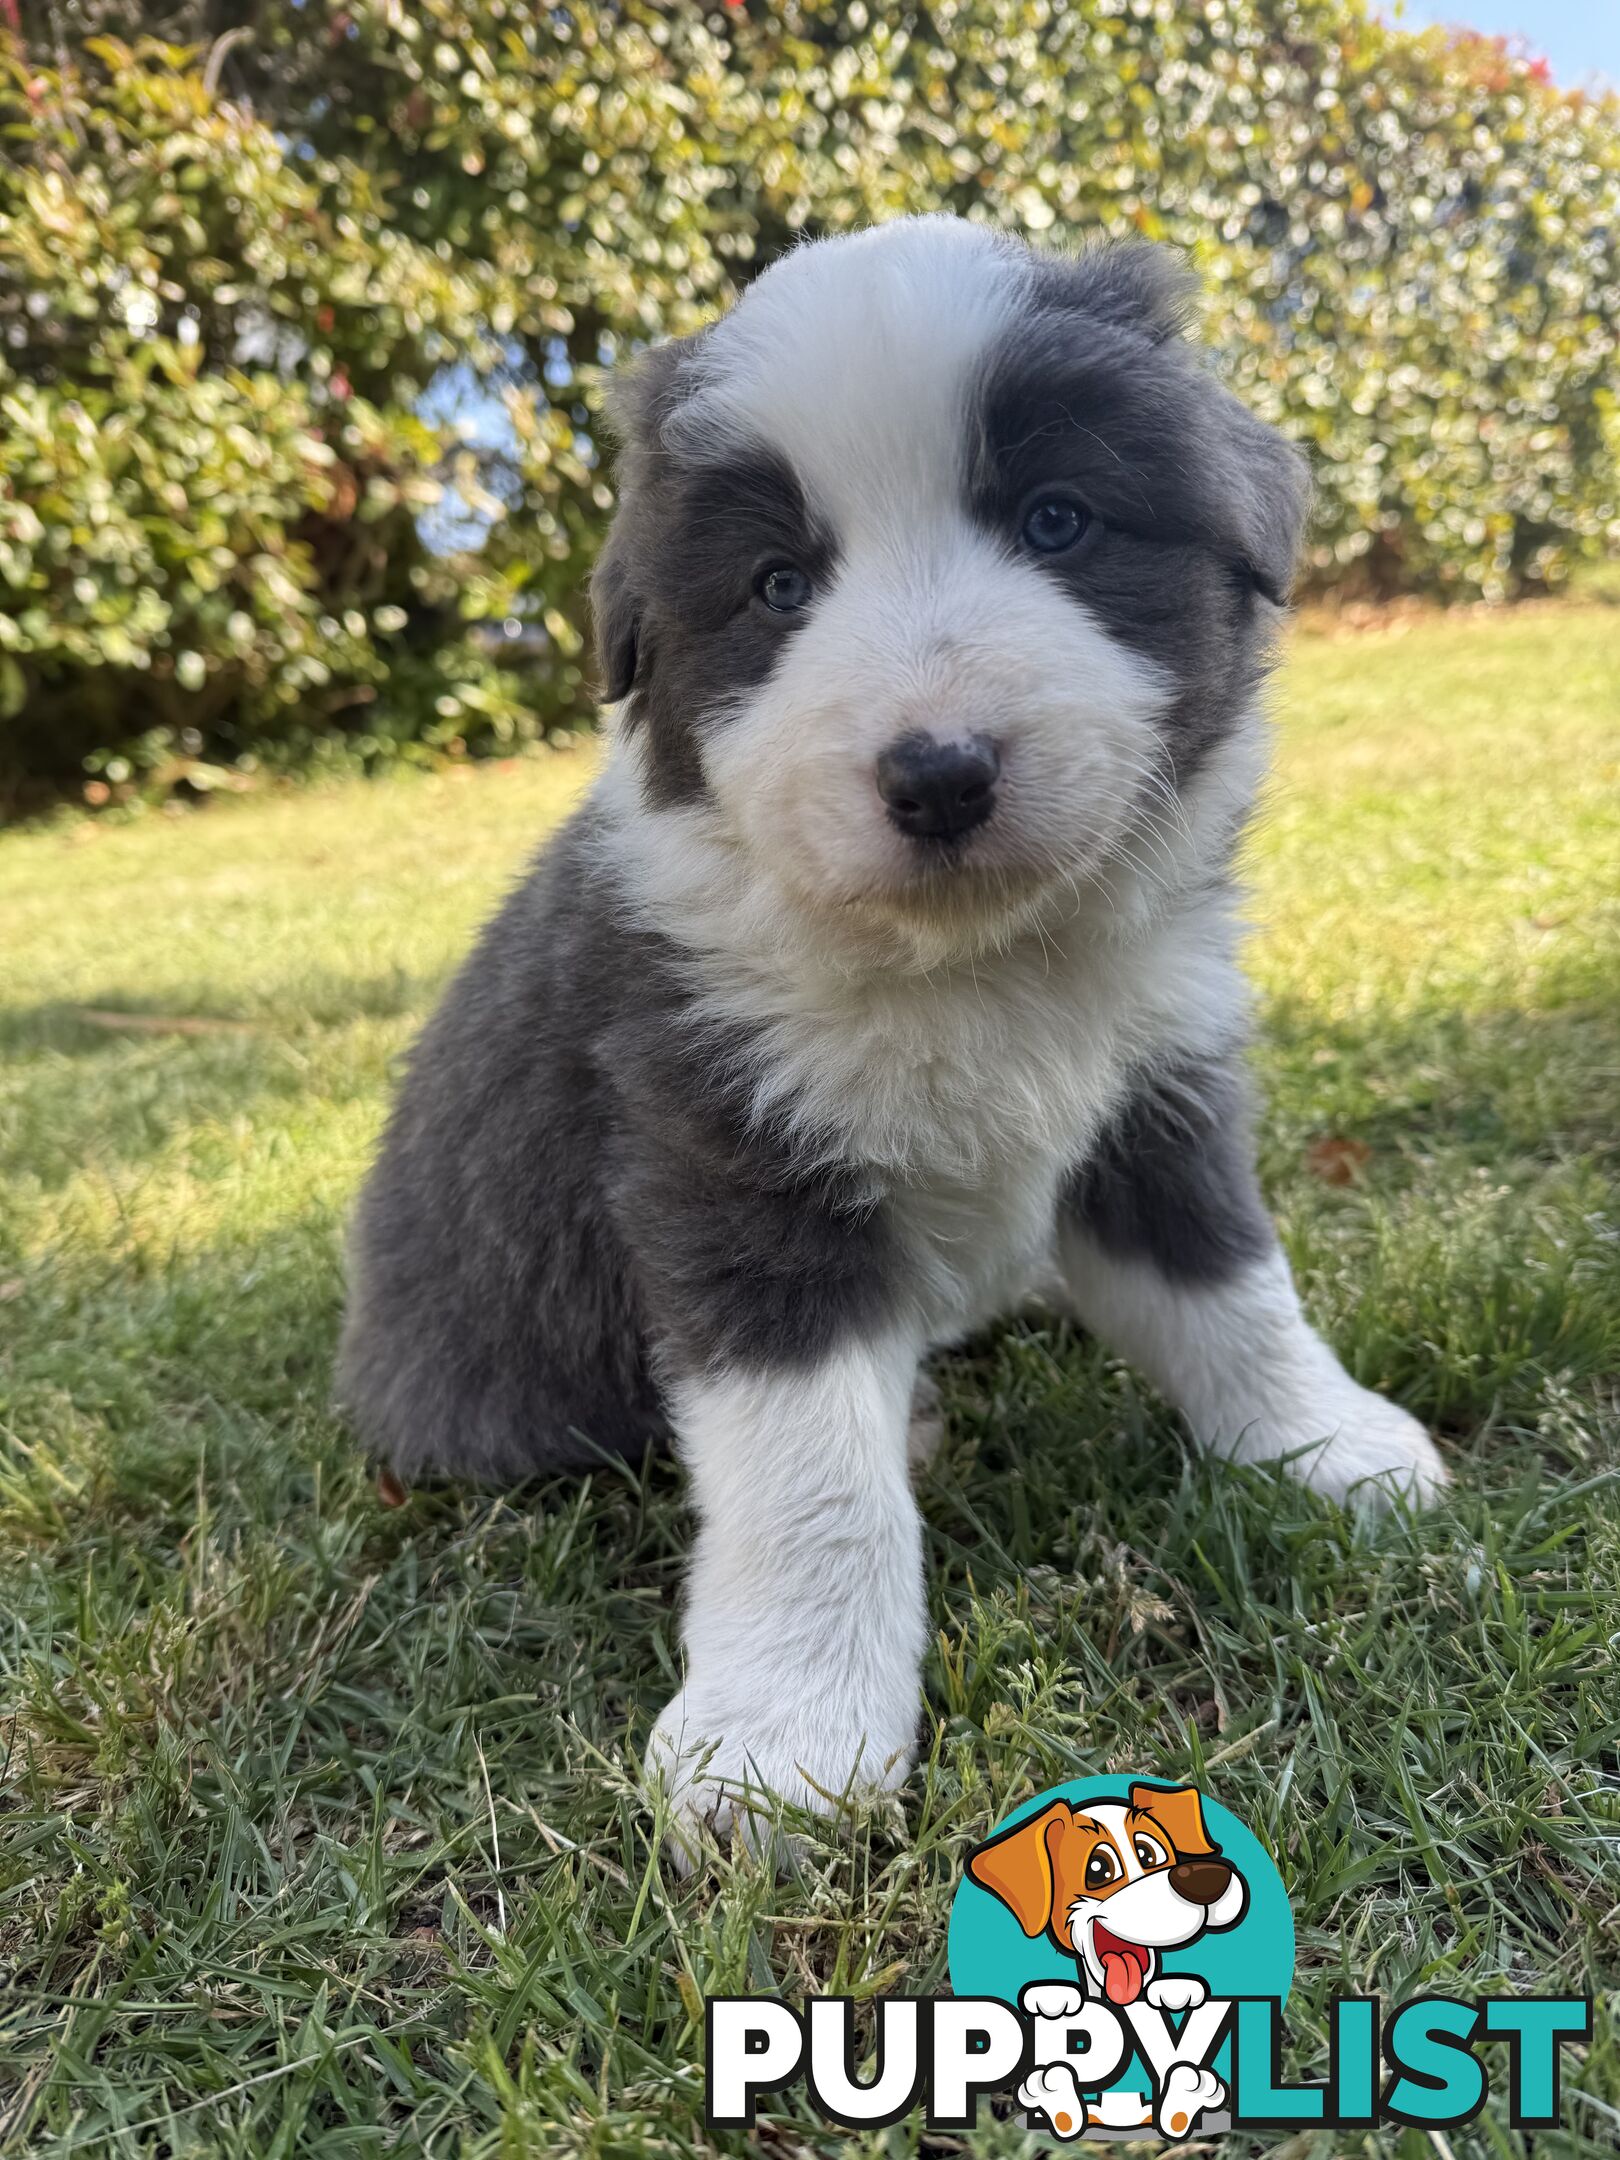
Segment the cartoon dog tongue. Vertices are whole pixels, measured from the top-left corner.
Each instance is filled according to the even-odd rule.
[[[1145,1953],[1137,1946],[1126,1944],[1106,1930],[1099,1928],[1093,1941],[1103,1970],[1104,1987],[1108,2000],[1117,2007],[1124,2007],[1135,2001],[1141,1992],[1146,1977],[1147,1961]]]

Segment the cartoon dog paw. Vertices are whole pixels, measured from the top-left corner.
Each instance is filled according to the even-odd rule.
[[[1149,1983],[1145,1991],[1145,1999],[1149,2006],[1162,2011],[1181,2012],[1197,2008],[1207,2000],[1208,1990],[1203,1980],[1195,1975],[1166,1975]]]
[[[1078,1986],[1059,1982],[1038,1982],[1027,1985],[1021,1992],[1019,2000],[1024,2013],[1032,2018],[1056,2021],[1080,2015],[1085,2005],[1085,1995]]]
[[[1191,2134],[1201,2113],[1220,2105],[1227,2098],[1224,2083],[1213,2072],[1183,2062],[1172,2066],[1164,2078],[1157,2118],[1160,2134],[1168,2139],[1182,2139]]]
[[[1023,2107],[1044,2116],[1052,2131],[1060,2139],[1066,2141],[1080,2135],[1086,2127],[1087,2112],[1073,2068],[1063,2061],[1035,2070],[1018,2088],[1018,2100]],[[1068,1994],[1076,1991],[1057,1988],[1048,1992]],[[1032,1988],[1024,1991],[1024,1999],[1040,1990]]]

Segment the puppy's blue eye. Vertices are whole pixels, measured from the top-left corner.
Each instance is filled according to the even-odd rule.
[[[1079,505],[1064,497],[1054,496],[1041,499],[1034,503],[1026,514],[1022,528],[1022,539],[1031,549],[1044,554],[1060,553],[1074,546],[1085,532],[1090,521],[1088,513]]]
[[[774,612],[787,614],[799,611],[808,604],[812,593],[811,581],[807,573],[795,565],[778,565],[767,571],[759,581],[758,591],[766,606]]]

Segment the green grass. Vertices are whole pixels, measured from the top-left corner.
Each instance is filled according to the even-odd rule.
[[[32,831],[0,841],[0,1761],[0,2152],[682,2154],[712,2149],[701,2128],[701,1995],[762,1985],[866,1994],[943,1985],[945,1916],[964,1852],[1030,1790],[1095,1767],[1203,1777],[1276,1851],[1300,1921],[1301,1977],[1291,2016],[1300,2063],[1320,2064],[1326,1993],[1612,1988],[1620,1968],[1620,1236],[1614,1182],[1620,1067],[1620,616],[1595,607],[1409,624],[1402,634],[1301,635],[1283,682],[1280,775],[1253,853],[1268,1180],[1312,1308],[1362,1379],[1394,1390],[1441,1432],[1458,1480],[1443,1510],[1374,1527],[1270,1478],[1197,1464],[1145,1386],[1080,1339],[1031,1326],[983,1342],[949,1372],[950,1438],[924,1488],[937,1645],[926,1676],[932,1747],[888,1813],[818,1834],[780,1885],[738,1853],[688,1884],[664,1868],[633,1778],[640,1741],[671,1686],[684,1533],[669,1465],[513,1495],[423,1493],[389,1512],[326,1407],[343,1219],[378,1127],[392,1065],[483,912],[586,775],[583,759],[234,804],[206,816]],[[1607,2005],[1541,2154],[1612,2154],[1620,2128],[1620,2035]],[[758,2138],[772,2155],[841,2150],[794,2092]],[[1526,2150],[1496,2102],[1438,2156]],[[1395,2134],[1291,2140],[1289,2155],[1431,2149]],[[930,2149],[1013,2153],[1021,2133],[990,2123]],[[95,1023],[86,1011],[233,1023],[180,1033]],[[1325,1140],[1368,1150],[1349,1185],[1319,1176]],[[907,2127],[860,2149],[917,2151]]]

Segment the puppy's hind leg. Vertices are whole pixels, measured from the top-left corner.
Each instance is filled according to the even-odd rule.
[[[1060,1209],[1059,1252],[1068,1292],[1080,1320],[1138,1367],[1185,1414],[1199,1443],[1238,1462],[1281,1460],[1311,1488],[1333,1497],[1432,1499],[1448,1477],[1431,1437],[1405,1411],[1355,1382],[1309,1324],[1258,1190],[1241,1079],[1218,1060],[1146,1076],[1103,1143],[1067,1186]]]

